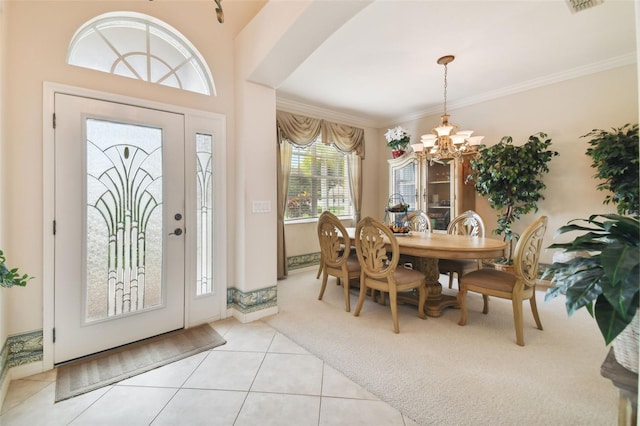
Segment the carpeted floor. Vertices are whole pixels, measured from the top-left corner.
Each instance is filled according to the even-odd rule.
[[[212,348],[225,344],[225,340],[207,323],[199,326],[164,334],[67,363],[57,367],[56,392],[56,402],[64,400],[120,381]]]
[[[315,279],[316,267],[291,272],[289,278],[278,282],[279,314],[263,319],[270,325],[382,399],[394,406],[421,425],[615,425],[617,421],[617,391],[610,381],[600,376],[600,367],[608,351],[593,319],[583,310],[568,318],[561,297],[545,304],[543,292],[538,292],[538,307],[544,331],[537,330],[528,303],[524,303],[525,347],[516,346],[511,302],[491,298],[489,315],[482,315],[482,296],[470,294],[467,326],[458,326],[459,310],[446,309],[441,317],[420,320],[414,307],[406,305],[399,308],[400,334],[393,334],[389,307],[376,304],[367,299],[359,318],[352,315],[357,299],[357,292],[352,290],[351,313],[345,312],[342,291],[331,278],[322,302],[317,300],[321,280]]]

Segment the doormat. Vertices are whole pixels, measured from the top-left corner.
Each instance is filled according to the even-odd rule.
[[[69,362],[57,367],[56,392],[55,403],[120,381],[224,344],[227,342],[207,323],[199,326],[167,333]]]

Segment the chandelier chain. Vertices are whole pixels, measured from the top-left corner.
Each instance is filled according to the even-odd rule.
[[[447,73],[448,69],[447,64],[444,64],[445,73],[444,74],[444,113],[446,116],[447,112],[447,88],[448,84],[447,79]]]

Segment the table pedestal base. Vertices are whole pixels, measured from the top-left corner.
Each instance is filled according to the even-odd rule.
[[[425,305],[425,315],[432,317],[437,317],[441,316],[443,310],[448,307],[459,308],[456,297],[442,294],[442,286],[439,281],[440,276],[437,258],[416,258],[412,259],[413,268],[424,273],[426,278],[427,298]],[[417,294],[412,293],[403,295],[398,295],[398,301],[417,305],[418,301]]]

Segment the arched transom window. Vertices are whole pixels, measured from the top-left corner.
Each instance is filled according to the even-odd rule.
[[[187,38],[166,23],[147,15],[131,12],[115,12],[101,15],[87,22],[75,33],[68,51],[68,63],[74,65],[208,95],[215,94],[215,87],[212,75],[204,59]]]

